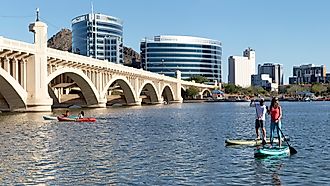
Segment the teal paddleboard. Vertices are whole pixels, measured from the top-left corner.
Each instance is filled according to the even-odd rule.
[[[290,155],[290,150],[288,146],[276,147],[271,147],[273,148],[266,146],[265,146],[261,148],[257,148],[254,153],[254,156],[257,157],[276,156],[289,155]]]

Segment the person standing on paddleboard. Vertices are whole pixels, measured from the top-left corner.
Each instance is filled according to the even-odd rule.
[[[256,111],[255,129],[257,137],[257,139],[260,139],[259,130],[260,127],[262,130],[262,137],[263,135],[262,141],[263,139],[262,144],[266,144],[266,137],[265,120],[266,114],[268,109],[267,108],[264,104],[264,100],[262,97],[259,101],[259,103],[255,103],[254,101],[251,101],[250,105],[251,107],[255,107]]]
[[[281,127],[282,109],[280,105],[277,97],[274,97],[271,102],[270,108],[268,113],[269,113],[271,117],[270,134],[270,141],[271,147],[273,144],[274,134],[275,128],[277,128],[277,132],[279,144],[279,147],[281,147],[281,136],[280,131]]]

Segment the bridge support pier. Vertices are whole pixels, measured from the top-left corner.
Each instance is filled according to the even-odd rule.
[[[38,21],[29,25],[29,30],[34,33],[34,42],[36,53],[35,55],[31,57],[27,63],[27,90],[28,94],[27,101],[27,111],[33,111],[37,112],[42,111],[51,111],[51,107],[53,102],[48,93],[47,76],[48,76],[47,71],[47,25],[42,22]]]
[[[173,100],[169,102],[171,103],[183,103],[183,99],[182,98],[178,100]]]
[[[33,99],[35,100],[31,100],[29,101],[28,99],[28,102],[26,110],[28,112],[42,112],[46,111],[49,112],[52,110],[51,108],[53,101],[52,99]]]
[[[98,103],[99,104],[87,105],[87,107],[92,108],[106,108],[107,99],[100,99]]]
[[[127,103],[127,106],[141,106],[142,100],[143,99],[138,99],[140,100],[135,101],[135,103]]]

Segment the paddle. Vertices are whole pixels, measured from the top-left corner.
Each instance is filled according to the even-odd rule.
[[[290,145],[282,131],[278,126],[277,124],[277,127],[280,131],[282,135],[284,138],[284,140],[287,144],[289,146],[290,154],[292,154],[292,155],[297,153],[297,151],[291,146]]]

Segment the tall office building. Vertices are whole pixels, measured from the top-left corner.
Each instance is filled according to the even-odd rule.
[[[255,75],[255,52],[253,49],[249,48],[243,51],[243,56],[230,56],[228,59],[228,83],[234,84],[243,87],[247,87],[251,86],[251,75]]]
[[[283,85],[283,79],[284,81],[283,72],[283,65],[280,64],[266,63],[262,65],[260,63],[258,66],[258,74],[269,74],[269,76],[272,80],[272,83],[275,83],[279,85],[277,86]]]
[[[176,69],[177,70],[181,71],[181,75],[182,79],[188,79],[193,76],[198,75],[206,77],[209,81],[214,82],[216,79],[217,83],[222,82],[221,71],[221,65],[222,47],[220,41],[197,37],[185,36],[170,36],[162,35],[160,36],[156,36],[152,39],[144,39],[140,44],[142,63],[144,69],[152,72],[164,74],[165,75],[174,77]]]
[[[293,76],[289,78],[289,84],[312,83],[324,83],[326,79],[326,66],[324,65],[317,66],[313,64],[307,64],[309,65],[294,66],[293,69]]]
[[[116,63],[121,64],[123,63],[123,27],[122,22],[120,19],[110,16],[104,15],[99,13],[82,15],[72,19],[72,48],[73,52],[81,54],[81,55],[90,56],[97,59],[106,60]]]

